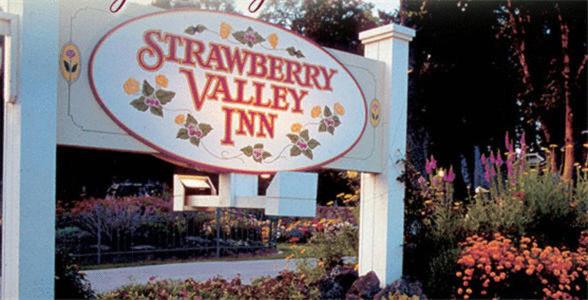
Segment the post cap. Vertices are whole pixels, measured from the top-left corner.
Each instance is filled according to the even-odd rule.
[[[400,39],[405,41],[410,42],[415,35],[416,34],[415,30],[398,24],[390,24],[378,27],[369,30],[363,31],[359,33],[359,38],[364,45],[376,42],[387,39]]]

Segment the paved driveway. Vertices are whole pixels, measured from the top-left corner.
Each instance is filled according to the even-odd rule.
[[[252,279],[263,276],[274,276],[286,268],[293,270],[295,267],[295,261],[288,261],[281,259],[275,259],[273,260],[258,260],[236,261],[214,262],[196,262],[132,267],[84,271],[94,290],[99,293],[115,289],[122,286],[133,283],[146,283],[153,276],[163,279],[168,279],[183,280],[191,277],[197,280],[205,280],[217,276],[222,276],[223,278],[230,279],[240,274],[241,278],[244,283],[249,283]]]

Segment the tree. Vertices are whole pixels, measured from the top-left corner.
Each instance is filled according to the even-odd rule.
[[[585,69],[588,58],[586,42],[586,20],[587,6],[586,2],[561,1],[537,2],[515,2],[509,0],[498,9],[499,31],[499,38],[507,42],[510,48],[518,89],[515,97],[525,119],[526,130],[534,132],[538,140],[548,144],[564,141],[564,152],[562,177],[567,180],[572,178],[574,161],[574,141],[579,139],[579,132],[573,130],[586,125],[586,73]],[[555,162],[555,151],[551,151],[551,156]],[[574,112],[578,113],[579,118],[574,119]]]
[[[358,0],[340,0],[336,1],[314,0],[273,0],[266,3],[265,7],[261,14],[260,18],[269,22],[281,25],[305,36],[313,40],[322,46],[360,54],[362,49],[358,36],[358,32],[372,28],[378,25],[378,18],[372,15],[373,4]]]

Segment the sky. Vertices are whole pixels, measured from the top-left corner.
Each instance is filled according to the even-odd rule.
[[[382,10],[390,12],[395,10],[398,8],[399,0],[372,0],[368,2],[375,4],[375,10]],[[238,9],[246,15],[251,15],[247,13],[247,8],[249,4],[250,0],[235,0],[236,5]],[[135,2],[143,4],[150,4],[152,0],[131,0],[131,2]]]

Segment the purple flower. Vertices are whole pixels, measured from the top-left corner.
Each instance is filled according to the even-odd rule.
[[[501,151],[499,151],[496,157],[495,163],[498,168],[500,168],[502,166],[503,162],[502,156],[500,152]]]
[[[425,167],[427,175],[428,174],[431,174],[435,169],[436,171],[437,166],[437,162],[433,156],[431,154],[430,160],[429,161],[427,158]]]
[[[157,107],[161,106],[161,102],[158,99],[154,98],[146,98],[144,103],[151,107]]]
[[[509,132],[507,131],[505,135],[505,145],[507,149],[511,149],[512,145],[511,145],[509,136]]]
[[[257,39],[257,37],[254,31],[250,30],[244,33],[243,37],[246,42],[252,43],[256,43]]]
[[[66,56],[70,59],[71,59],[76,56],[76,54],[74,50],[70,49],[68,49],[65,53]]]
[[[254,148],[253,153],[252,151],[252,155],[254,159],[254,160],[258,160],[262,159],[264,151],[263,148]]]
[[[450,183],[454,181],[455,179],[455,174],[453,170],[453,167],[451,166],[446,174],[444,175],[443,180],[446,182]]]
[[[481,156],[481,160],[483,165],[486,166],[487,162],[485,154],[482,154]]]
[[[424,185],[426,183],[426,179],[422,176],[420,176],[417,181],[419,184]]]
[[[494,164],[495,162],[495,157],[493,151],[491,151],[489,158],[490,164]]]
[[[307,143],[305,141],[301,140],[300,140],[295,144],[303,151],[305,151],[308,147]]]

